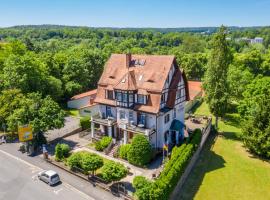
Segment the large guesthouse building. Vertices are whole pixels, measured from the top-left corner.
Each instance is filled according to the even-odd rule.
[[[120,54],[112,54],[105,66],[101,77],[98,83],[97,93],[94,101],[98,106],[98,115],[92,116],[91,125],[91,137],[106,135],[111,136],[115,142],[119,142],[125,144],[130,142],[134,135],[139,134],[145,135],[149,140],[153,148],[162,148],[165,143],[171,147],[179,143],[184,138],[184,123],[185,103],[189,98],[189,94],[186,77],[184,73],[179,67],[174,56],[166,55],[142,55]]]

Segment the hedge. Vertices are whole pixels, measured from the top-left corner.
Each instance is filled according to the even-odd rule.
[[[91,126],[90,117],[82,117],[80,120],[80,125],[82,128],[82,130],[85,130],[90,128]]]
[[[193,154],[196,150],[201,140],[201,131],[200,129],[196,129],[193,134],[189,142],[189,143],[184,144],[179,147],[174,147],[173,151],[172,152],[171,158],[165,165],[164,169],[159,177],[156,181],[152,183],[150,188],[147,186],[144,187],[143,190],[140,187],[139,191],[149,191],[149,195],[148,199],[153,200],[165,200],[169,199],[171,193],[174,189],[185,170],[186,167],[189,162],[189,161]],[[140,197],[137,195],[140,200],[145,200],[144,196]]]
[[[96,142],[95,147],[96,150],[98,151],[102,151],[109,146],[112,141],[112,137],[106,136],[104,136],[100,141]]]

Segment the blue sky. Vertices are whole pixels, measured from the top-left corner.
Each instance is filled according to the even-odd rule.
[[[83,26],[106,27],[176,27],[219,26],[222,24],[226,25],[245,26],[253,26],[270,25],[270,0],[228,0],[224,1],[218,0],[0,0],[0,27],[4,27],[16,25],[43,24],[57,24]]]

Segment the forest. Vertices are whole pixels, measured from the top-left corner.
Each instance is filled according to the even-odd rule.
[[[21,26],[6,28],[0,28],[0,105],[5,105],[8,98],[10,106],[0,108],[0,123],[6,123],[11,131],[17,118],[23,123],[36,121],[39,131],[45,131],[50,128],[62,126],[63,114],[59,114],[61,108],[68,99],[74,95],[97,87],[97,82],[103,70],[104,64],[112,53],[153,54],[166,54],[175,55],[179,67],[184,69],[189,80],[203,80],[208,67],[209,59],[212,49],[212,40],[216,30],[208,28],[200,29],[126,29],[55,26],[45,25],[43,26]],[[246,107],[251,103],[245,100],[255,91],[246,86],[254,84],[255,80],[268,88],[270,72],[270,27],[237,28],[229,27],[226,33],[226,40],[232,56],[229,65],[227,76],[229,102],[245,102]],[[22,108],[27,110],[27,106],[32,108],[31,100],[33,96],[41,102],[38,107],[44,111],[44,116],[58,116],[54,124],[45,127],[39,128],[42,123],[38,123],[35,116],[28,116],[22,112]],[[252,44],[238,38],[248,38],[263,37],[263,43]],[[50,112],[49,101],[54,103],[54,112]],[[243,104],[240,110],[243,115],[248,112]],[[20,104],[14,100],[20,101],[23,96],[25,100]],[[14,108],[20,111],[13,112]]]

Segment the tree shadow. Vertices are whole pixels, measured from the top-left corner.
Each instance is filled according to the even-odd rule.
[[[187,180],[181,190],[181,191],[180,195],[178,199],[181,200],[189,200],[194,199],[195,196],[198,191],[198,190],[201,185],[206,173],[225,167],[225,161],[222,156],[219,155],[212,151],[212,146],[214,145],[217,135],[218,134],[212,133],[211,133],[200,155],[200,157],[197,161],[194,167],[187,178]]]
[[[70,140],[63,138],[62,139],[54,142],[47,145],[47,148],[48,154],[52,156],[53,154],[54,156],[55,151],[55,147],[58,143],[62,144],[66,144],[69,145],[69,146],[72,150],[75,146],[79,145],[77,144],[79,143],[73,140]]]
[[[239,135],[238,135],[234,132],[220,132],[219,135],[219,137],[221,137],[227,140],[240,141],[241,141],[241,139]]]

